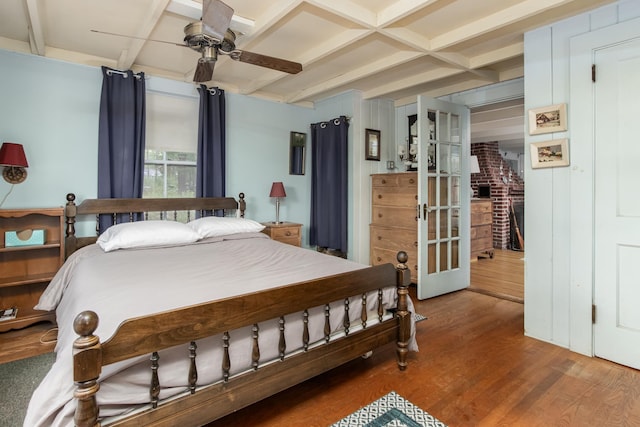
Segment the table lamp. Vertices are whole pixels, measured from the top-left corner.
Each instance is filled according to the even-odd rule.
[[[273,224],[280,224],[279,217],[280,198],[286,197],[285,189],[282,182],[273,182],[270,193],[270,197],[276,197],[276,220]]]

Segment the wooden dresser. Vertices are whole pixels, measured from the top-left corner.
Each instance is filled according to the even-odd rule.
[[[475,260],[479,257],[484,257],[488,256],[492,258],[494,253],[493,244],[492,226],[493,208],[492,199],[471,199],[471,206],[470,239],[470,255],[472,260]]]
[[[409,260],[408,264],[411,270],[411,281],[417,284],[418,244],[418,225],[416,220],[418,199],[418,177],[417,172],[409,172],[405,173],[383,174],[372,174],[372,220],[370,226],[370,261],[373,266],[388,263],[397,264],[396,256],[398,251],[404,251],[408,254]]]
[[[55,322],[55,312],[33,310],[44,290],[64,261],[64,223],[63,208],[46,208],[42,209],[22,209],[0,210],[0,309],[17,308],[17,316],[13,319],[0,321],[0,332],[23,328],[41,321]],[[43,239],[33,244],[21,244],[16,238],[11,239],[12,243],[5,238],[6,234],[24,230],[43,230]]]
[[[274,240],[296,246],[301,246],[301,228],[302,224],[287,222],[282,222],[278,224],[271,222],[266,222],[261,224],[266,226],[265,227],[262,232],[270,236]]]

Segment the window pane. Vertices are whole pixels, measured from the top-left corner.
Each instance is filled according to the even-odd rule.
[[[167,165],[167,192],[166,197],[170,198],[185,197],[195,197],[196,170],[196,166],[188,165]]]
[[[179,161],[196,162],[196,153],[180,152],[174,152],[168,151],[170,152],[166,152],[167,157],[167,161]]]
[[[144,171],[144,179],[143,198],[159,198],[164,197],[164,165],[145,164]]]
[[[164,152],[150,149],[146,149],[145,152],[145,161],[162,160],[163,160],[163,158]]]

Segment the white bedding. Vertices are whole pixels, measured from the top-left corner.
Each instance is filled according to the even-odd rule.
[[[157,248],[120,250],[106,253],[96,245],[84,247],[69,258],[43,294],[37,309],[56,310],[59,329],[55,363],[32,397],[24,424],[29,427],[48,426],[72,426],[75,404],[73,400],[72,345],[77,336],[72,327],[75,316],[83,310],[94,310],[100,319],[96,334],[104,341],[111,336],[123,319],[151,314],[212,300],[239,295],[366,267],[361,264],[276,242],[261,233],[245,233],[212,238],[188,245]],[[123,362],[104,367],[101,376],[101,387],[97,395],[101,417],[121,413],[126,405],[149,402],[149,381],[150,373],[148,356]],[[160,381],[162,386],[161,399],[185,390],[188,368],[188,352],[181,346],[160,353]],[[220,336],[198,341],[198,385],[219,381],[221,374]],[[232,375],[248,368],[251,363],[251,342],[248,329],[231,333]],[[275,320],[260,325],[261,362],[277,358],[277,346],[266,342],[278,343],[278,326]],[[302,328],[299,314],[286,316],[287,352],[300,346]],[[312,342],[323,338],[324,315],[322,306],[311,310],[309,324]],[[337,329],[342,325],[343,307],[340,301],[331,307],[331,326]],[[393,286],[384,291],[385,307],[395,307],[396,293]],[[359,319],[361,307],[359,299],[350,306],[350,319]],[[375,310],[378,298],[368,297],[368,310]],[[417,350],[414,337],[409,348]]]

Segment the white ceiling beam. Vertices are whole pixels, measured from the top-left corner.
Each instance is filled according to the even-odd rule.
[[[367,8],[361,6],[349,0],[306,0],[306,3],[313,5],[330,13],[357,24],[366,28],[377,28],[377,16],[375,12]]]
[[[46,51],[44,36],[37,0],[26,0],[26,6],[30,24],[29,29],[30,42],[32,53],[37,55],[44,56]]]
[[[202,16],[202,3],[191,0],[171,0],[166,9],[169,12],[175,13],[175,14],[189,18],[195,21],[200,20]],[[236,33],[240,33],[244,35],[249,35],[253,30],[255,22],[253,20],[239,16],[234,14],[231,20],[230,26]]]
[[[132,39],[129,47],[126,51],[126,54],[120,57],[118,61],[118,68],[124,70],[131,68],[144,45],[147,39],[153,31],[165,10],[170,0],[154,0],[149,9],[146,20],[140,24],[139,31],[133,35],[137,39]]]
[[[253,29],[251,33],[236,41],[237,44],[244,46],[250,46],[251,42],[256,39],[262,34],[273,27],[277,27],[278,22],[285,19],[289,14],[303,2],[303,0],[270,0],[269,7],[259,18],[255,20]]]
[[[526,19],[532,16],[573,1],[574,0],[525,0],[525,1],[503,9],[499,11],[456,28],[450,31],[435,37],[431,41],[431,48],[434,50],[440,50],[490,32],[506,26]]]
[[[378,73],[410,61],[422,55],[421,53],[401,51],[389,55],[376,61],[343,73],[333,78],[326,80],[319,84],[298,92],[286,101],[290,102],[297,102],[305,99],[313,95],[341,86],[348,84],[355,81]]]
[[[370,30],[354,29],[342,32],[330,39],[310,50],[300,59],[300,63],[303,65],[303,69],[324,58],[350,45],[356,41],[365,37],[373,32]],[[242,93],[246,95],[251,94],[275,82],[288,77],[288,75],[278,72],[274,72],[271,78],[262,78],[245,87]]]
[[[457,68],[436,68],[438,69],[428,71],[410,76],[403,79],[395,80],[385,85],[379,86],[374,89],[366,91],[363,95],[364,99],[369,99],[383,96],[390,93],[399,92],[408,88],[415,87],[421,85],[444,78],[453,76],[465,72]]]
[[[474,56],[469,59],[470,68],[480,68],[491,64],[520,56],[524,55],[524,42],[519,42],[499,48],[486,53]]]
[[[400,0],[394,2],[384,9],[379,13],[377,22],[379,27],[392,25],[394,23],[438,1],[439,0],[424,0],[420,1],[414,0]]]

